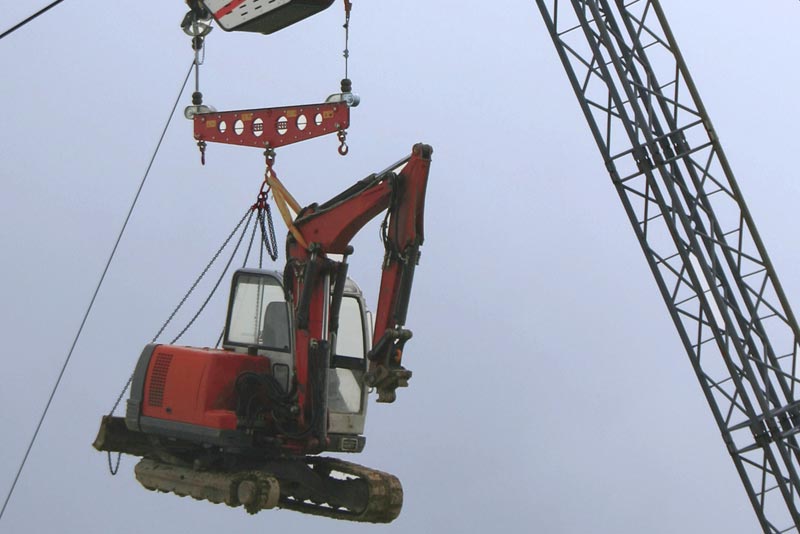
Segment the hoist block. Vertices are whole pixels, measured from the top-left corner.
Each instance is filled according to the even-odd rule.
[[[344,130],[349,127],[350,111],[347,103],[337,102],[288,107],[257,109],[198,114],[194,118],[194,135],[196,140],[264,148],[268,146],[274,148]]]
[[[203,3],[221,27],[227,31],[248,31],[269,34],[289,26],[321,11],[331,6],[334,0],[203,0]]]

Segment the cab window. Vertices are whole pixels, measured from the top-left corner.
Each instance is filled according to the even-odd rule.
[[[353,297],[343,297],[341,306],[340,320],[336,344],[335,368],[329,373],[329,407],[331,411],[342,413],[358,413],[361,409],[363,386],[362,384],[365,364],[365,349],[363,316],[359,300]],[[337,361],[348,360],[348,367],[360,367],[357,369],[345,368],[336,366]]]
[[[229,324],[226,342],[233,344],[249,346],[255,345],[286,352],[290,351],[290,336],[288,310],[284,297],[283,289],[278,280],[270,276],[243,273],[236,278],[230,309]]]
[[[336,355],[343,356],[354,358],[365,358],[364,333],[361,307],[357,298],[351,297],[344,297],[342,300],[339,323],[339,327],[336,346]]]

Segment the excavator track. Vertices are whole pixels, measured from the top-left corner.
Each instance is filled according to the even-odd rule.
[[[321,470],[329,473],[339,473],[366,483],[368,495],[366,502],[366,507],[359,511],[322,505],[315,503],[311,499],[301,500],[295,496],[282,494],[279,507],[304,513],[337,519],[361,522],[378,523],[388,523],[397,518],[401,511],[403,499],[403,491],[400,481],[393,475],[356,464],[332,458],[310,457],[305,460],[317,471]]]
[[[249,513],[255,513],[263,509],[274,508],[279,502],[279,484],[276,479],[265,473],[251,470],[232,472],[197,471],[189,467],[177,466],[145,458],[135,466],[135,476],[140,483],[149,490],[173,493],[180,496],[190,496],[198,500],[205,500],[219,504],[224,503],[231,507],[244,506]]]
[[[349,521],[375,523],[388,523],[398,517],[402,507],[403,493],[400,481],[393,475],[334,458],[308,457],[300,460],[274,461],[234,471],[198,470],[188,466],[175,465],[148,458],[142,459],[135,468],[136,479],[149,490],[171,493],[234,507],[242,506],[251,514],[276,507],[308,514]]]

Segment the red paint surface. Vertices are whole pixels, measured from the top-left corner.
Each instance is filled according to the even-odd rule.
[[[156,348],[151,359],[144,386],[144,400],[142,410],[144,416],[224,430],[235,430],[237,426],[235,388],[236,378],[243,372],[270,373],[270,363],[268,358],[261,356],[251,356],[216,350],[163,345]],[[151,384],[153,380],[153,370],[160,354],[172,356],[166,378],[161,406],[151,406]]]
[[[230,14],[233,10],[246,1],[247,0],[233,0],[214,13],[214,18],[219,19]]]
[[[346,104],[339,103],[331,104],[315,104],[287,107],[244,110],[199,114],[194,117],[194,136],[196,140],[201,141],[263,148],[268,144],[272,149],[347,129],[349,127],[350,109]],[[237,133],[234,125],[241,119],[241,131]],[[221,122],[225,123],[224,132],[220,131]],[[305,123],[297,121],[301,116],[305,118]],[[320,124],[315,123],[319,114]]]

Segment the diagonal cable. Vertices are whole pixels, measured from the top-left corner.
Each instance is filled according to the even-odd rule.
[[[4,32],[0,35],[0,39],[1,39],[12,33],[46,12],[57,5],[64,0],[56,0],[50,4]]]
[[[167,131],[184,91],[194,65],[193,61],[186,75],[158,141],[125,219],[93,294],[61,369],[26,451],[0,512],[1,520],[37,437],[57,391],[93,306],[130,219]]]

